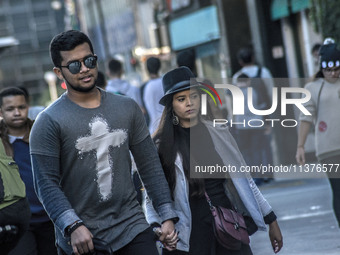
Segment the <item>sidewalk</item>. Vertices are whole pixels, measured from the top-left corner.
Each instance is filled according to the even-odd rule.
[[[333,212],[331,203],[331,192],[328,180],[327,178],[314,178],[306,179],[290,178],[276,180],[267,184],[260,186],[261,191],[273,208],[278,217],[278,221],[283,235],[283,241],[284,245],[279,255],[331,255],[340,254],[340,232],[335,218]],[[254,255],[264,255],[275,254],[273,253],[267,232],[258,232],[251,237],[251,244]]]

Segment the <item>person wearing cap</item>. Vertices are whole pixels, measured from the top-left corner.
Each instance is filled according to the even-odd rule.
[[[338,129],[340,125],[340,119],[337,110],[340,106],[340,82],[339,78],[340,72],[340,51],[336,43],[330,39],[326,39],[320,50],[320,69],[312,82],[306,84],[305,88],[311,92],[311,99],[303,105],[312,115],[305,115],[301,113],[298,134],[298,139],[296,157],[297,163],[302,165],[306,163],[304,145],[312,123],[315,125],[315,139],[316,155],[318,160],[322,165],[323,169],[327,169],[327,171],[333,195],[333,209],[338,223],[340,223],[340,181],[339,176],[334,167],[332,171],[332,164],[340,164],[340,134]]]
[[[216,241],[213,231],[213,217],[210,211],[209,205],[205,197],[205,191],[209,196],[213,205],[228,208],[237,207],[239,213],[243,214],[248,224],[248,230],[252,235],[257,229],[266,230],[266,222],[270,229],[269,234],[274,251],[278,252],[282,246],[282,236],[274,212],[257,187],[250,175],[245,173],[229,173],[228,177],[224,172],[216,178],[212,175],[208,178],[203,174],[202,178],[192,178],[193,171],[191,166],[201,166],[222,165],[226,166],[231,165],[238,169],[246,164],[234,140],[226,126],[214,127],[212,123],[201,118],[200,111],[201,103],[200,84],[194,78],[194,74],[186,67],[179,67],[165,74],[162,79],[164,94],[159,103],[165,106],[159,127],[153,138],[157,146],[163,169],[169,185],[173,199],[173,204],[180,219],[175,226],[178,231],[178,237],[177,250],[170,252],[164,249],[162,254],[252,254],[250,246],[244,243],[239,251],[228,250]],[[160,222],[152,206],[152,200],[146,197],[146,217],[149,224],[156,224]]]

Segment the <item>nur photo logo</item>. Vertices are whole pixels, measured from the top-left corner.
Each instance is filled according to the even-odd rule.
[[[216,96],[219,101],[222,107],[222,101],[217,91],[211,86],[205,83],[200,83],[200,85],[205,87],[206,88],[200,87],[198,88],[206,93],[206,94],[202,94],[201,97],[201,114],[203,115],[207,115],[207,93],[212,99],[213,101],[216,107],[217,107],[217,103],[213,94]],[[212,93],[210,92],[211,90],[212,92]]]
[[[287,109],[288,105],[292,105],[296,107],[305,115],[312,115],[303,104],[307,102],[311,99],[311,94],[307,89],[299,87],[281,87],[280,90],[276,87],[272,88],[272,93],[271,104],[265,109],[256,109],[253,94],[255,90],[251,87],[247,87],[247,95],[245,96],[242,90],[238,86],[229,84],[216,84],[213,86],[200,82],[201,86],[199,89],[205,92],[201,96],[201,115],[207,115],[207,95],[209,95],[218,108],[216,97],[222,107],[222,101],[220,96],[215,89],[222,89],[226,91],[229,91],[232,99],[232,116],[239,115],[245,115],[245,109],[251,112],[255,118],[245,120],[240,122],[236,122],[232,120],[222,119],[213,119],[214,126],[230,123],[230,126],[237,125],[241,125],[251,127],[262,127],[267,122],[271,123],[272,128],[276,122],[280,122],[283,127],[297,127],[298,121],[294,119],[279,119],[263,118],[273,114],[280,106],[280,113],[281,117],[287,115]],[[292,94],[299,95],[292,99]]]

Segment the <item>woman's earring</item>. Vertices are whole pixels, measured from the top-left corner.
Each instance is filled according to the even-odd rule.
[[[178,125],[179,123],[179,119],[178,118],[174,113],[173,111],[173,120],[172,118],[173,125]]]

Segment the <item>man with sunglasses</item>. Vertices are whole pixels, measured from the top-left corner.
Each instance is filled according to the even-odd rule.
[[[144,118],[137,104],[130,98],[118,95],[111,94],[97,88],[96,83],[98,73],[96,56],[89,38],[80,31],[70,30],[53,37],[50,46],[50,52],[54,67],[55,74],[66,83],[67,92],[41,113],[35,123],[31,133],[31,156],[37,194],[55,225],[57,245],[61,254],[85,254],[94,250],[98,244],[110,254],[158,254],[155,246],[153,233],[146,221],[141,208],[136,199],[136,194],[131,178],[131,168],[130,151],[131,151],[145,184],[151,192],[153,201],[163,222],[161,240],[173,238],[175,234],[173,221],[178,219],[172,208],[170,195],[155,148],[148,132]]]

